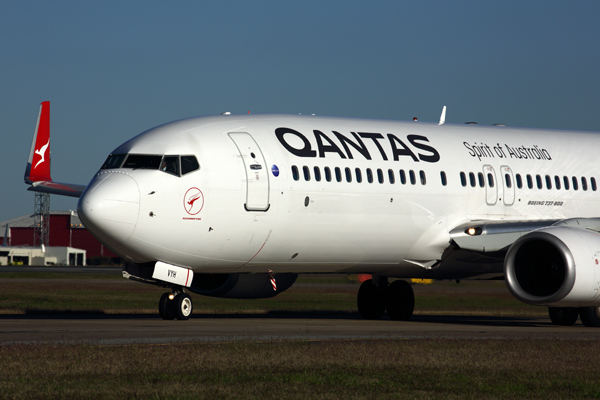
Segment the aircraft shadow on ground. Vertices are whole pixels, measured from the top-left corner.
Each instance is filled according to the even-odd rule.
[[[475,326],[529,327],[551,325],[550,321],[539,317],[489,316],[439,315],[415,315],[408,321],[394,321],[385,315],[379,322],[394,324],[404,324],[412,322],[422,323]],[[224,319],[241,320],[264,319],[306,319],[329,320],[355,320],[364,321],[358,312],[350,312],[327,310],[319,311],[272,311],[262,314],[238,313],[194,313],[189,319]],[[24,314],[6,314],[0,315],[0,320],[55,319],[53,320],[70,319],[95,320],[100,319],[113,320],[136,319],[160,319],[159,314],[137,313],[116,314],[99,311],[80,311],[70,310],[60,311],[26,310]]]

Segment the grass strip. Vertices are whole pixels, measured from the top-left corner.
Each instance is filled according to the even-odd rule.
[[[419,340],[299,342],[113,346],[67,345],[46,346],[36,345],[0,346],[0,394],[5,399],[52,398],[120,398],[129,399],[146,398],[209,399],[250,398],[280,399],[332,398],[356,399],[373,398],[455,399],[469,397],[500,399],[528,398],[535,399],[579,399],[600,397],[600,371],[592,367],[600,356],[600,343],[592,341],[484,340]]]
[[[136,313],[154,313],[157,309],[158,300],[165,289],[126,280],[120,277],[106,279],[108,275],[101,275],[91,279],[89,274],[47,274],[35,279],[22,279],[22,273],[13,279],[5,279],[0,287],[0,314],[23,314],[61,312]],[[215,314],[250,313],[263,314],[271,312],[301,312],[305,311],[356,312],[356,297],[359,285],[347,285],[348,281],[335,277],[323,276],[325,283],[311,281],[309,287],[304,286],[294,287],[271,299],[226,299],[209,297],[192,294],[195,314]],[[415,285],[416,306],[415,315],[433,314],[513,316],[546,316],[546,308],[527,305],[516,300],[506,290],[503,282],[469,282],[458,284],[443,282],[437,282],[428,286]],[[308,281],[314,277],[308,276]]]

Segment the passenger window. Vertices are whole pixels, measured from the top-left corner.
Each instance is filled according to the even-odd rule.
[[[310,171],[309,167],[305,166],[303,166],[303,172],[305,181],[310,181],[311,177],[310,176]]]
[[[395,182],[395,175],[393,170],[391,169],[388,170],[388,174],[389,182],[392,184],[396,183]]]
[[[101,169],[113,169],[120,168],[126,156],[126,154],[110,154],[104,164],[102,165]]]
[[[585,177],[583,177],[581,178],[581,182],[582,186],[581,184],[583,190],[586,191],[588,190],[587,181]]]
[[[362,181],[362,174],[360,168],[356,168],[355,171],[356,177],[356,181],[359,183],[363,182]]]
[[[516,179],[517,187],[520,189],[522,189],[523,185],[522,178],[520,174],[516,174]]]
[[[332,176],[331,171],[329,167],[325,167],[324,169],[325,173],[325,178],[327,182],[331,182],[332,178]]]
[[[592,190],[595,191],[597,191],[597,187],[595,178],[593,177],[591,178],[590,178]]]
[[[545,178],[546,184],[546,188],[548,189],[552,189],[552,181],[550,176],[548,175],[546,175]]]
[[[483,173],[479,172],[478,175],[479,186],[483,188],[485,185],[485,181]]]
[[[420,177],[420,181],[422,185],[426,185],[426,177],[425,172],[421,170],[419,173]]]
[[[555,176],[555,186],[557,190],[560,190],[561,188],[561,183],[560,178],[559,176]]]
[[[314,176],[316,181],[321,181],[321,173],[319,167],[315,166],[314,169]]]
[[[399,172],[400,174],[400,178],[401,182],[403,185],[406,184],[407,180],[406,179],[406,175],[404,170],[400,170]]]
[[[297,181],[299,180],[299,172],[297,167],[296,166],[292,166],[292,175],[294,180]]]
[[[346,166],[345,171],[346,180],[348,183],[352,182],[352,176],[351,169],[347,167]]]
[[[179,156],[164,156],[161,165],[160,170],[176,176],[180,176],[179,171]]]
[[[460,176],[461,184],[464,188],[465,187],[467,186],[467,182],[465,173],[464,172],[460,172]]]
[[[512,182],[509,174],[505,174],[505,183],[507,188],[511,188],[512,186]]]
[[[181,171],[182,175],[186,175],[186,174],[199,169],[200,167],[196,157],[192,155],[185,155],[180,157],[181,161]]]
[[[491,188],[495,187],[494,186],[494,179],[492,174],[490,173],[487,174],[488,180],[488,186]]]
[[[476,181],[475,176],[473,172],[470,172],[469,175],[469,179],[471,187],[475,187],[476,185]]]
[[[572,178],[573,190],[578,190],[578,184],[577,179],[574,175]]]
[[[335,170],[336,181],[339,182],[341,182],[342,181],[342,177],[340,168],[338,167],[336,167]]]
[[[382,184],[384,183],[384,179],[383,172],[381,169],[377,169],[377,174],[379,183]]]
[[[373,183],[373,177],[372,170],[369,168],[368,167],[366,171],[367,175],[367,179],[368,183]]]
[[[540,175],[536,175],[536,179],[537,187],[538,189],[542,189],[543,186],[541,177]]]
[[[342,170],[341,170],[337,167],[335,167],[335,180],[339,182],[343,181],[342,180]]]
[[[533,187],[533,181],[531,175],[528,174],[526,178],[527,178],[527,184],[529,189],[532,189]]]
[[[410,170],[409,173],[410,181],[412,185],[415,185],[416,183],[416,179],[415,172],[412,170]]]
[[[569,180],[567,176],[563,176],[563,181],[565,190],[569,190]]]
[[[447,179],[446,175],[444,171],[441,171],[440,176],[441,178],[441,182],[443,186],[446,186],[447,184]]]

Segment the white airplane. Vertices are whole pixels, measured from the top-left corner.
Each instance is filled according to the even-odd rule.
[[[600,136],[596,133],[555,131],[491,126],[445,124],[445,108],[439,124],[287,115],[224,115],[184,119],[150,129],[115,148],[87,186],[57,183],[50,178],[49,147],[49,102],[43,102],[25,175],[30,190],[79,197],[78,214],[88,230],[106,246],[127,261],[123,274],[130,279],[170,288],[159,301],[159,312],[164,319],[187,319],[192,311],[192,300],[184,290],[204,295],[233,298],[269,298],[289,288],[300,273],[365,273],[374,277],[361,285],[358,294],[358,310],[365,319],[380,319],[386,311],[393,320],[409,320],[414,310],[414,293],[405,280],[387,281],[391,278],[470,279],[504,279],[513,296],[528,304],[547,306],[553,323],[572,326],[579,316],[586,326],[600,326],[600,192],[598,188],[595,148],[600,148]]]

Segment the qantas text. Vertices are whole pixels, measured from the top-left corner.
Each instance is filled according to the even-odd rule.
[[[355,154],[359,154],[367,160],[372,160],[371,152],[378,153],[384,161],[391,159],[398,161],[402,157],[407,156],[416,162],[420,161],[434,163],[440,161],[440,156],[437,150],[428,144],[428,138],[420,135],[407,135],[405,141],[390,133],[386,134],[366,132],[350,132],[352,138],[335,131],[330,134],[326,134],[318,130],[312,130],[317,145],[316,150],[305,135],[293,129],[281,127],[275,130],[275,134],[282,145],[291,153],[300,157],[326,157],[327,153],[334,153],[343,159],[353,159]]]

